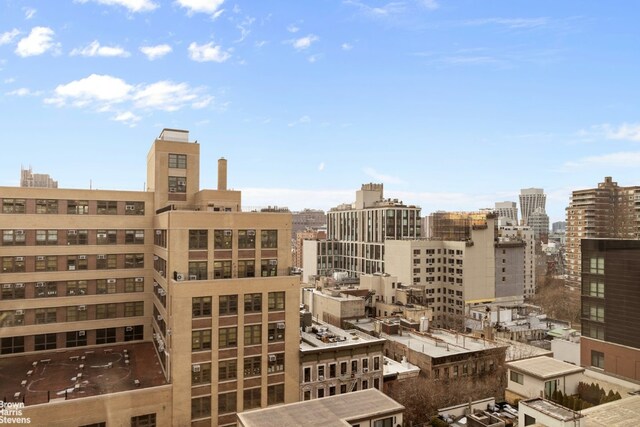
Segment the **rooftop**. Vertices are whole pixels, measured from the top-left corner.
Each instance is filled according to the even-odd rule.
[[[528,406],[544,414],[561,421],[571,421],[582,417],[581,414],[550,401],[540,398],[536,398],[524,401],[520,401],[520,405]]]
[[[152,342],[130,344],[90,348],[59,350],[50,352],[4,358],[0,359],[0,398],[4,401],[23,401],[27,405],[42,404],[55,399],[73,399],[157,386],[167,384]]]
[[[400,343],[415,351],[425,354],[433,358],[444,357],[456,354],[465,354],[494,348],[507,347],[497,342],[440,329],[435,329],[428,333],[405,332],[401,335],[389,335],[381,332],[381,337]]]
[[[508,362],[508,367],[531,376],[543,379],[548,379],[575,373],[582,373],[585,369],[581,367],[546,356],[542,356],[510,362]]]
[[[582,413],[585,417],[587,427],[608,427],[637,426],[640,419],[640,395],[630,397],[583,410]]]
[[[359,420],[385,416],[404,411],[404,407],[375,388],[366,390],[272,407],[238,414],[239,425],[247,427],[254,426],[268,427],[307,426],[349,426],[348,420]]]
[[[392,376],[397,375],[400,377],[407,377],[416,376],[421,372],[419,367],[408,362],[403,356],[403,362],[398,362],[388,357],[384,357],[383,368],[383,376]]]
[[[314,322],[308,333],[302,330],[300,348],[302,352],[328,348],[345,347],[368,344],[377,343],[383,344],[384,340],[354,329],[346,330],[321,322]]]

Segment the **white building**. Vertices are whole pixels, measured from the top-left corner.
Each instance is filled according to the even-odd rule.
[[[543,211],[545,211],[546,205],[546,196],[543,189],[537,188],[530,188],[526,189],[522,189],[519,197],[521,210],[522,222],[523,225],[529,225],[529,217],[537,208],[541,207]]]
[[[495,202],[495,210],[496,216],[500,219],[505,218],[515,225],[518,225],[518,211],[516,202],[507,201],[503,202]]]

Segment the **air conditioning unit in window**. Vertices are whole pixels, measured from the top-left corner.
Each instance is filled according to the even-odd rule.
[[[175,277],[176,281],[184,281],[185,279],[185,274],[181,273],[177,273]],[[162,274],[161,271],[160,274]]]
[[[80,260],[86,260],[86,255],[79,255],[78,258]]]
[[[174,187],[169,187],[169,192],[176,192],[176,188]]]
[[[78,332],[78,336],[85,336],[86,332],[83,330],[82,330]]]
[[[70,235],[75,235],[77,234],[77,230],[68,230],[67,234]]]
[[[185,186],[186,184],[186,180],[178,180],[177,182],[178,186]]]
[[[226,236],[230,236],[232,235],[232,231],[230,230],[224,230],[224,235]]]
[[[161,230],[156,230],[155,233],[157,235],[161,235],[161,233],[162,235]]]
[[[153,257],[154,261],[156,261],[160,258],[157,256],[155,256]]]
[[[135,210],[135,206],[133,205],[126,205],[125,208],[125,210],[131,210],[131,211]]]
[[[189,275],[189,280],[197,280],[198,278],[198,276],[196,275]]]
[[[36,288],[40,288],[45,286],[45,282],[37,282],[36,284]]]
[[[4,289],[8,289],[12,288],[12,285],[10,284],[3,284],[2,287]]]
[[[366,373],[370,370],[367,368],[363,368],[363,372]]]
[[[15,257],[15,261],[20,261],[18,262],[24,261],[24,257]]]
[[[15,288],[24,288],[24,284],[22,283],[16,283],[15,286]]]
[[[247,233],[248,236],[255,236],[255,230],[248,230]]]
[[[24,310],[23,309],[19,309],[15,311],[15,314],[18,315],[22,315],[24,314]]]
[[[37,256],[36,259],[38,261],[44,261],[45,259],[45,257],[43,256]]]
[[[129,332],[133,331],[133,327],[129,326],[125,328],[126,333],[127,332]]]
[[[15,230],[15,235],[24,235],[24,230]]]
[[[285,329],[285,324],[284,322],[281,322],[277,323],[277,329]]]
[[[192,365],[192,372],[196,373],[200,372],[201,368],[202,367],[198,364],[194,365]]]
[[[104,255],[97,255],[97,259],[103,260],[106,259],[106,255],[102,254]]]
[[[115,284],[116,283],[116,279],[107,279],[107,283],[111,284]]]
[[[86,310],[86,306],[85,305],[81,305],[79,306],[78,307],[78,311],[84,311]]]
[[[105,233],[97,233],[97,238],[100,239],[105,239],[107,238],[107,234]]]
[[[269,260],[269,265],[273,266],[276,265],[277,265],[277,260],[273,259],[271,260]]]
[[[271,354],[267,356],[269,357],[268,358],[269,362],[276,362],[277,358],[276,359],[276,355]]]
[[[324,381],[324,376],[320,375],[319,377],[318,375],[318,380],[320,381]]]
[[[142,277],[136,277],[135,280],[135,282],[144,282],[144,278]]]

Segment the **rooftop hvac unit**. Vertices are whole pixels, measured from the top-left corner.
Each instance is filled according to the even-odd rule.
[[[268,358],[269,362],[276,362],[276,355],[271,354],[267,356],[269,357]]]
[[[185,279],[185,275],[182,273],[177,273],[175,277],[176,281],[184,281]]]
[[[78,310],[80,311],[84,311],[86,310],[86,306],[84,305],[80,305],[79,307],[78,305]]]
[[[285,329],[285,324],[284,322],[281,322],[277,323],[277,329]]]
[[[135,277],[135,282],[143,282],[144,280],[144,278],[142,277],[137,277],[136,279]]]
[[[85,336],[86,332],[83,330],[82,330],[78,332],[78,336]]]
[[[44,261],[45,259],[45,257],[43,256],[37,256],[36,259],[38,261]]]
[[[18,315],[22,315],[24,314],[24,310],[22,309],[17,309],[19,310],[15,310],[15,314]]]
[[[198,364],[192,366],[192,372],[196,373],[200,372],[201,368],[202,367]]]
[[[116,279],[107,279],[107,283],[112,284],[116,283]]]

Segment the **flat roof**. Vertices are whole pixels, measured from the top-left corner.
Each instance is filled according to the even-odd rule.
[[[545,379],[554,378],[565,375],[584,372],[584,368],[546,356],[541,356],[533,358],[515,361],[506,363],[508,367],[515,370],[537,378]]]
[[[383,376],[409,374],[414,374],[418,375],[421,369],[417,366],[412,364],[405,360],[402,362],[398,362],[390,358],[383,356]]]
[[[165,385],[166,381],[152,342],[144,342],[96,347],[69,348],[54,351],[0,358],[0,400],[22,402],[26,405],[42,404],[55,399],[73,399]]]
[[[582,413],[585,417],[586,427],[621,427],[625,426],[634,427],[639,424],[640,416],[640,395],[634,396],[600,405],[583,410]]]
[[[402,335],[391,335],[384,333],[380,333],[381,337],[400,343],[415,351],[425,354],[433,358],[444,357],[456,354],[462,354],[496,348],[507,347],[506,345],[499,344],[495,342],[463,334],[458,334],[444,330],[436,329],[425,335],[419,334],[412,332],[403,332]]]
[[[362,345],[366,345],[374,343],[379,343],[383,344],[385,340],[354,329],[345,330],[323,322],[318,322],[314,321],[311,332],[302,331],[301,336],[300,351],[311,351],[321,349]]]
[[[571,410],[553,402],[539,398],[531,399],[530,400],[520,401],[520,405],[528,406],[544,414],[561,421],[569,421],[582,418],[582,414]]]
[[[300,402],[240,413],[237,416],[242,426],[283,427],[314,426],[322,427],[327,426],[349,426],[348,420],[359,420],[380,417],[404,411],[404,407],[375,388]]]

